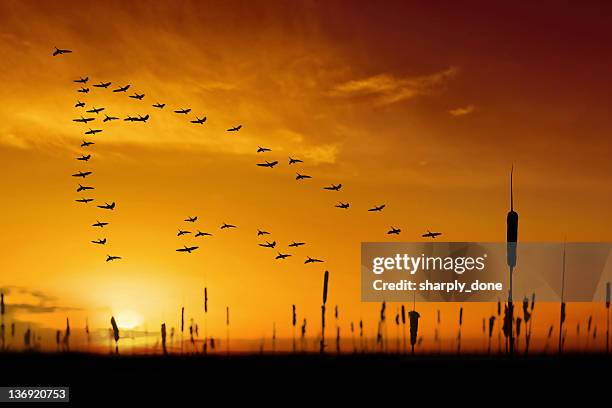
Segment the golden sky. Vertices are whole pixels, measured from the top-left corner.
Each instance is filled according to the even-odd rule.
[[[50,2],[5,0],[0,3],[0,183],[1,187],[0,286],[40,291],[52,311],[42,313],[20,310],[15,318],[57,328],[68,315],[81,328],[87,316],[93,326],[107,328],[109,315],[134,310],[155,331],[163,320],[176,327],[182,306],[203,325],[202,291],[208,285],[210,301],[209,330],[223,330],[227,304],[232,310],[232,335],[247,338],[269,336],[275,321],[279,335],[290,335],[290,304],[297,304],[299,318],[318,320],[323,270],[330,270],[330,305],[339,304],[344,325],[363,317],[374,324],[380,305],[359,303],[359,250],[361,241],[416,241],[426,229],[442,231],[447,241],[504,241],[508,196],[508,171],[515,164],[515,204],[520,216],[519,241],[611,241],[610,94],[607,85],[611,67],[609,5],[569,6],[529,5],[449,4],[432,7],[423,4],[359,2],[201,2]],[[77,98],[116,116],[151,114],[148,124],[92,121],[91,127],[105,130],[93,137],[92,158],[86,165],[76,161],[86,126],[71,121],[83,113],[74,107]],[[95,185],[95,202],[117,201],[117,209],[109,215],[91,205],[75,204],[78,169],[95,172],[81,184]],[[213,237],[184,240],[175,237],[184,217],[198,215],[197,228],[214,233]],[[258,247],[257,228],[266,229],[291,258],[277,262],[274,250]],[[90,86],[101,81],[131,85],[130,92],[146,93],[143,102]],[[297,182],[288,156],[305,160],[299,169],[314,178]],[[74,79],[88,75],[91,94],[79,94]],[[174,252],[183,243],[199,242],[200,249],[191,255]],[[281,161],[274,170],[254,166],[264,159]],[[73,50],[73,54],[51,57],[54,46]],[[98,219],[112,223],[101,232],[89,226]],[[340,193],[321,190],[332,182],[344,184]],[[326,260],[324,264],[303,265],[306,255]],[[294,239],[308,244],[292,252],[285,246]],[[386,233],[391,225],[403,229],[399,237],[389,238]],[[388,205],[381,214],[364,210],[380,203]],[[188,123],[197,115],[209,118],[204,126]],[[98,247],[88,241],[106,236],[107,248]],[[170,112],[181,107],[193,109],[187,117]],[[237,230],[218,230],[224,221],[239,226]],[[124,257],[115,263],[104,262],[107,253]],[[150,107],[155,101],[168,104],[162,112]],[[350,202],[350,210],[333,208],[339,201]],[[229,134],[224,129],[242,123],[241,131]],[[257,146],[271,147],[272,152],[256,154]],[[480,314],[471,323],[478,331]]]

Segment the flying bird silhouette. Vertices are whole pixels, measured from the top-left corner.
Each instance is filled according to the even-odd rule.
[[[195,250],[199,248],[198,246],[194,246],[190,247],[184,246],[184,248],[180,248],[175,251],[179,252],[183,252],[190,253]]]
[[[88,203],[92,201],[94,201],[94,199],[88,198],[80,198],[82,199],[77,199],[74,201],[84,203]]]
[[[72,82],[84,84],[89,80],[89,77],[84,77],[86,78],[80,77],[80,79],[75,80]]]
[[[258,228],[257,236],[267,235],[271,234],[268,231],[260,230]]]
[[[191,231],[184,230],[180,230],[179,228],[177,235],[178,236],[186,235],[187,234],[191,234]]]
[[[80,183],[79,186],[76,191],[79,192],[87,190],[93,190],[94,188],[95,187],[87,186],[82,186]]]
[[[292,243],[287,246],[292,247],[298,247],[306,244],[304,243],[306,242],[297,242],[293,241]]]
[[[425,238],[430,238],[435,239],[436,237],[441,235],[443,233],[437,232],[432,232],[428,230],[427,229],[427,233],[426,233],[421,236]]]
[[[93,113],[97,114],[102,111],[106,109],[104,108],[97,108],[93,107],[95,108],[85,111],[88,113]]]
[[[350,203],[346,203],[340,202],[338,206],[337,204],[335,207],[343,209],[348,209],[350,205],[348,204]]]
[[[116,206],[115,202],[110,203],[112,204],[105,203],[105,205],[100,205],[96,207],[103,209],[114,210],[115,206]]]
[[[238,228],[234,225],[225,223],[220,227],[220,229],[233,228]]]
[[[308,175],[304,175],[302,174],[296,173],[296,180],[308,179],[312,178],[312,177]]]
[[[74,122],[78,122],[85,123],[96,120],[94,119],[96,118],[84,118],[82,115],[81,117],[77,119],[73,119]]]
[[[55,50],[52,55],[54,56],[61,55],[69,53],[72,53],[72,51],[68,49],[60,49],[57,47],[55,47]]]
[[[368,209],[368,211],[372,212],[381,211],[385,208],[385,204],[381,204],[383,205],[376,206],[372,208]]]
[[[105,115],[105,119],[102,121],[105,122],[115,120],[116,120],[120,119],[117,117]]]
[[[265,163],[258,163],[255,165],[262,167],[267,167],[272,168],[278,164],[278,161],[274,161],[270,162],[269,161],[265,161]]]
[[[259,146],[258,145],[257,153],[267,152],[271,151],[271,149]]]
[[[196,234],[195,233],[195,237],[206,236],[212,236],[212,234],[207,232],[202,232],[198,230]]]
[[[285,254],[278,252],[278,255],[274,258],[277,259],[284,259],[291,256],[291,254]]]
[[[323,262],[323,260],[321,260],[307,256],[307,258],[304,262],[304,264],[312,263]]]
[[[134,95],[130,95],[129,97],[134,99],[141,100],[143,99],[145,95],[144,93],[142,94],[134,93]]]
[[[258,244],[259,246],[269,248],[274,248],[276,245],[276,241],[271,242],[266,241],[266,243],[264,244]]]
[[[93,172],[89,171],[84,172],[80,171],[77,173],[71,175],[74,177],[80,177],[85,178],[87,176],[93,174],[91,173]]]
[[[183,221],[188,222],[192,222],[192,223],[196,221],[197,221],[198,217],[196,216],[193,217],[189,216],[188,218]]]
[[[399,235],[401,231],[399,228],[396,228],[392,226],[389,228],[391,228],[387,233],[387,234],[392,235],[392,234]]]
[[[84,134],[89,135],[93,135],[102,132],[102,129],[92,129],[90,128],[89,130],[84,133]]]
[[[113,90],[113,92],[127,92],[128,88],[129,89],[131,85],[128,85],[130,84],[124,86]]]
[[[103,88],[108,88],[111,84],[111,82],[100,82],[99,84],[95,84],[93,85],[94,87]]]
[[[182,108],[181,109],[175,110],[174,113],[181,114],[186,114],[190,112],[192,110],[189,108],[186,109]]]
[[[299,159],[294,159],[290,157],[289,158],[289,165],[300,163],[303,163],[303,161]]]
[[[239,131],[242,127],[242,125],[237,125],[239,126],[235,126],[226,130],[229,132],[234,132]]]
[[[89,93],[89,88],[85,87],[81,87],[77,92],[82,93]]]
[[[342,185],[342,184],[335,185],[333,184],[330,186],[323,187],[323,189],[328,190],[335,191],[339,191],[341,189]]]
[[[76,160],[82,161],[86,161],[86,162],[90,160],[91,158],[91,154],[87,154],[89,155],[83,155],[80,157],[76,158]]]
[[[85,107],[85,103],[78,100],[77,99],[77,104],[76,102],[75,107]]]
[[[95,244],[99,244],[102,245],[106,244],[106,238],[102,239],[100,239],[92,241],[91,242]]]
[[[205,121],[206,123],[207,117],[205,116],[200,119],[200,118],[196,116],[196,119],[191,121],[191,123],[198,124],[204,124]]]
[[[81,147],[87,147],[96,143],[89,141],[88,141],[82,141]]]
[[[108,255],[107,256],[106,262],[112,261],[114,260],[118,260],[122,258],[118,256],[114,256]]]
[[[95,221],[97,222],[91,225],[94,227],[98,227],[102,228],[110,223],[106,222]]]
[[[156,108],[162,109],[164,108],[166,104],[157,103],[152,105],[152,106]]]

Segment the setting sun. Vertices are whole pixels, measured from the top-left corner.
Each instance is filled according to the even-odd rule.
[[[118,327],[122,329],[133,330],[139,326],[143,323],[143,319],[142,315],[137,312],[130,310],[124,310],[126,311],[121,311],[116,314],[116,318]]]

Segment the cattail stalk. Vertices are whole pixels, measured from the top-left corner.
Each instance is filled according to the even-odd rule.
[[[292,344],[293,348],[293,353],[297,352],[296,351],[296,344],[295,333],[297,320],[296,317],[296,307],[294,303],[292,306],[292,334],[293,340]]]
[[[326,270],[324,274],[323,291],[323,300],[321,308],[322,314],[321,313],[322,323],[321,335],[320,348],[320,352],[323,353],[325,348],[325,310],[327,298],[328,290],[328,284],[329,274]]]
[[[115,319],[113,315],[111,318],[111,323],[113,335],[115,342],[115,353],[118,354],[118,342],[120,338],[119,329],[118,327]]]
[[[230,334],[229,330],[230,324],[230,313],[229,306],[226,306],[226,343],[227,341],[226,350],[228,356],[230,353]]]
[[[607,282],[606,285],[606,339],[606,345],[605,350],[606,348],[606,354],[608,354],[609,350],[609,339],[610,317],[610,313],[611,291],[611,286],[610,282]]]
[[[166,342],[166,324],[164,323],[162,323],[161,328],[162,346],[163,354],[166,355],[167,355]]]
[[[459,313],[459,326],[457,340],[458,345],[457,348],[457,353],[460,354],[461,352],[461,334],[463,315],[463,309],[461,305]]]

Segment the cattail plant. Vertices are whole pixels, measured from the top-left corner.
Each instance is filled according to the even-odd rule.
[[[400,318],[399,309],[396,313],[395,319],[396,329],[396,352],[399,353],[400,351],[400,337],[399,332]]]
[[[351,336],[353,347],[353,353],[356,353],[356,346],[354,330],[354,324],[352,320],[350,323],[350,326]]]
[[[161,328],[162,347],[163,354],[166,355],[167,355],[166,341],[166,324],[164,323],[162,323]]]
[[[489,356],[491,352],[491,343],[492,335],[496,318],[493,314],[489,319],[488,336],[488,352]]]
[[[378,323],[377,340],[377,344],[379,344],[381,348],[381,351],[384,350],[383,337],[383,329],[386,319],[386,303],[387,302],[383,301],[381,307],[379,325]]]
[[[518,353],[518,350],[520,342],[520,337],[522,321],[521,317],[517,317],[516,320],[516,348]]]
[[[328,289],[328,284],[329,274],[326,270],[324,274],[323,293],[323,300],[321,308],[322,312],[321,316],[322,320],[321,338],[320,345],[320,352],[323,353],[325,346],[325,339],[324,335],[325,331],[325,308],[327,299]]]
[[[4,296],[4,292],[0,290],[0,340],[2,345],[2,349],[6,348],[5,347],[5,325],[4,321],[5,309]]]
[[[566,305],[564,299],[564,291],[566,260],[566,256],[565,245],[564,243],[563,256],[562,279],[561,301],[560,310],[559,340],[558,351],[561,355],[563,348],[564,341],[563,330],[563,326],[566,316]]]
[[[553,332],[554,328],[554,325],[551,325],[549,328],[545,345],[545,352],[547,352],[549,347],[549,343],[552,337]]]
[[[336,304],[334,314],[335,318],[336,330],[336,351],[339,355],[340,351],[340,329],[338,321],[339,314],[338,311],[338,307]]]
[[[463,309],[461,305],[459,313],[459,326],[457,340],[457,353],[460,354],[461,352],[461,334],[463,315]]]
[[[24,346],[27,350],[30,346],[31,342],[31,328],[30,330],[29,326],[24,334]]]
[[[181,344],[181,354],[183,354],[183,342],[184,324],[184,307],[182,307],[181,310],[181,324],[180,328],[181,334],[181,340],[180,338]]]
[[[403,351],[405,354],[406,350],[406,332],[405,328],[406,320],[405,307],[403,304],[401,307],[401,313],[403,341]]]
[[[68,317],[66,320],[66,325],[65,334],[63,340],[64,346],[66,351],[69,351],[69,347],[70,331],[70,325]]]
[[[497,330],[498,338],[498,354],[501,354],[501,342],[502,326],[503,325],[498,323],[498,332]],[[501,302],[498,298],[497,307],[497,321],[501,323]]]
[[[115,319],[113,315],[111,318],[111,323],[113,335],[115,342],[115,353],[118,354],[118,342],[120,337],[119,333],[119,329],[118,327]]]
[[[306,332],[307,323],[307,319],[305,317],[303,320],[303,323],[301,327],[301,350],[304,351],[304,344]]]
[[[439,330],[441,323],[441,316],[440,311],[438,308],[436,311],[436,324],[434,336],[436,341],[438,342],[438,353],[440,354],[442,351],[442,344],[441,340],[439,336]]]
[[[411,352],[414,356],[414,347],[417,341],[418,333],[418,325],[420,314],[414,309],[408,313],[409,317],[410,325],[410,336]]]
[[[589,343],[592,325],[592,315],[589,315],[589,317],[587,323],[587,330],[586,343],[585,347],[588,353],[589,349]]]
[[[292,334],[293,340],[292,344],[293,348],[293,353],[295,353],[296,349],[295,330],[297,321],[296,316],[296,307],[294,303],[292,306]]]
[[[606,345],[605,347],[606,351],[606,355],[609,351],[609,338],[610,318],[610,314],[611,292],[611,286],[610,282],[607,282],[606,285],[606,304],[605,302],[606,308],[606,339],[605,337]]]
[[[532,331],[532,320],[533,312],[535,305],[535,292],[533,292],[531,300],[531,304],[529,305],[528,299],[525,297],[523,301],[523,316],[525,324],[525,356],[528,356],[529,347]]]
[[[226,349],[228,356],[230,352],[230,336],[229,332],[230,322],[230,315],[229,306],[226,306],[226,340],[227,344]]]
[[[364,350],[363,337],[363,321],[364,320],[360,319],[359,324],[360,347],[363,353]]]
[[[59,352],[61,348],[61,331],[57,329],[55,338],[56,344],[56,350]]]

